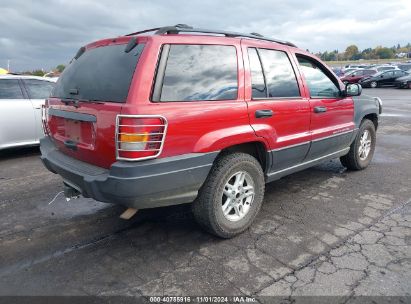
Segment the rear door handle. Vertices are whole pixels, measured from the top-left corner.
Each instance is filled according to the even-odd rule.
[[[314,108],[314,113],[323,113],[327,111],[327,108],[323,106],[317,106],[315,107]]]
[[[273,112],[272,110],[268,110],[264,109],[266,110],[256,110],[255,115],[256,118],[265,118],[272,117],[274,113]]]

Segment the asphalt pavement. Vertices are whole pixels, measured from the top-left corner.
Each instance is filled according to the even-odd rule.
[[[269,301],[265,296],[277,296],[286,302],[292,300],[291,296],[337,296],[344,301],[358,301],[357,296],[401,296],[410,301],[411,291],[411,90],[383,89],[364,89],[363,94],[382,97],[384,110],[377,133],[377,145],[373,161],[366,170],[358,172],[347,171],[337,159],[289,176],[267,185],[263,207],[254,224],[244,233],[230,240],[222,240],[203,232],[196,224],[187,205],[140,211],[129,222],[118,218],[124,208],[82,198],[67,202],[61,194],[62,183],[59,177],[47,171],[40,162],[38,148],[0,151],[0,295],[97,295],[101,296],[124,295],[133,296],[192,295],[239,295],[255,297],[262,302]]]

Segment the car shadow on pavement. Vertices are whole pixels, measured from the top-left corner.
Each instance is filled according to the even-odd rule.
[[[30,156],[36,155],[40,155],[40,150],[38,146],[35,146],[31,147],[11,148],[0,150],[0,161],[11,159],[15,159]]]

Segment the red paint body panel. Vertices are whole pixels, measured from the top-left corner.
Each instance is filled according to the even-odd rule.
[[[90,114],[97,118],[97,123],[85,122],[80,122],[83,126],[87,125],[89,128],[83,127],[83,133],[78,133],[80,141],[90,142],[88,145],[79,144],[76,151],[67,148],[64,144],[64,140],[76,140],[71,133],[77,133],[73,128],[74,124],[67,124],[68,120],[60,117],[49,116],[48,121],[48,126],[55,144],[59,150],[70,156],[89,163],[102,167],[108,168],[115,160],[115,125],[116,117],[121,111],[123,104],[119,103],[112,103],[108,102],[101,104],[97,104],[84,102],[80,102],[80,107],[76,108],[72,105],[67,106],[58,99],[53,98],[49,98],[46,103],[48,107],[60,110]],[[62,121],[67,121],[63,125],[65,129],[65,135],[58,134],[58,128],[62,126]],[[92,131],[92,139],[86,139],[88,133],[87,129]],[[71,127],[71,131],[66,129]],[[71,137],[66,136],[71,134]]]
[[[310,97],[310,93],[302,72],[300,70],[300,78],[303,83],[304,95],[309,101],[311,117],[310,128],[311,140],[315,140],[320,138],[330,136],[340,132],[352,130],[355,128],[354,117],[354,102],[352,97],[338,98],[326,98],[322,99]],[[307,52],[300,50],[290,48],[290,54],[292,52],[294,64],[297,65],[298,61],[295,54],[300,54],[314,59],[321,64],[321,62],[318,58]],[[323,106],[327,108],[327,112],[323,113],[314,113],[314,107],[318,106]],[[336,76],[340,89],[345,87],[341,80]],[[322,67],[333,74],[332,70],[327,67],[326,65],[322,64]]]
[[[351,83],[357,83],[362,79],[366,77],[369,77],[369,75],[353,76],[349,75],[347,76],[341,77],[341,81]]]

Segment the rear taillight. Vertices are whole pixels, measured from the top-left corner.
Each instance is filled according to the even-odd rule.
[[[117,115],[116,126],[116,159],[121,160],[132,161],[150,159],[158,157],[162,151],[167,129],[167,121],[165,117],[157,115]]]
[[[48,136],[50,133],[48,127],[48,107],[45,107],[47,106],[43,104],[41,107],[41,115],[43,131],[45,136]]]

